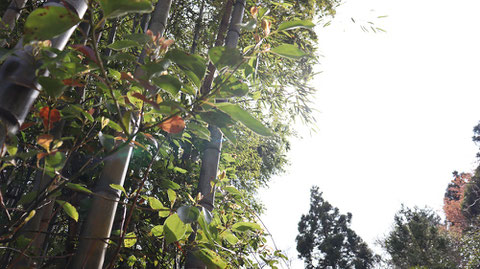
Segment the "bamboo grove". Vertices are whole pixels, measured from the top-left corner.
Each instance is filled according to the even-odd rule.
[[[333,14],[338,2],[325,0],[310,1],[182,0],[61,0],[41,1],[13,0],[0,3],[2,18],[0,25],[0,183],[0,261],[7,268],[251,268],[276,267],[281,263],[288,264],[283,253],[266,245],[268,234],[258,217],[263,208],[255,198],[257,189],[268,185],[269,177],[283,170],[289,137],[295,133],[290,126],[295,119],[312,122],[309,101],[315,90],[308,84],[313,75],[312,66],[316,64],[314,22]]]

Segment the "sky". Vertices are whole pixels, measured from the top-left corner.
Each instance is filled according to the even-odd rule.
[[[393,217],[403,203],[408,206],[430,207],[442,215],[443,195],[454,171],[471,172],[478,164],[476,157],[479,147],[472,142],[473,128],[480,120],[480,15],[480,2],[476,0],[447,1],[443,0],[351,0],[343,2],[329,27],[318,27],[320,63],[317,67],[319,73],[311,84],[318,90],[314,103],[318,131],[310,136],[308,129],[298,124],[296,128],[303,135],[303,139],[293,139],[291,150],[288,154],[291,164],[285,173],[274,178],[269,189],[262,190],[259,195],[268,210],[262,219],[272,235],[278,248],[286,251],[294,269],[303,268],[303,262],[297,259],[295,238],[300,217],[308,212],[311,185],[319,186],[324,198],[343,213],[352,212],[352,227],[376,252],[380,249],[374,245],[375,240],[384,237],[392,227]],[[368,26],[370,21],[387,32],[362,32],[360,25]]]

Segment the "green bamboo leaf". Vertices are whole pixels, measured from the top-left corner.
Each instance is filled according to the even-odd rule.
[[[315,24],[308,20],[298,20],[294,21],[291,21],[285,22],[279,25],[277,31],[282,31],[295,29],[299,28],[312,29],[315,25]]]
[[[270,52],[271,52],[280,56],[293,59],[298,59],[306,55],[306,53],[299,49],[297,46],[289,44],[283,44],[279,46],[271,49]]]
[[[160,88],[173,95],[174,96],[176,96],[181,89],[182,85],[182,84],[176,77],[168,75],[163,75],[165,76],[156,77],[152,79],[153,84],[154,84]]]
[[[84,186],[79,184],[70,183],[66,183],[66,187],[70,189],[75,191],[84,192],[89,194],[93,193],[92,191],[88,189]]]
[[[109,186],[113,189],[118,190],[124,193],[126,197],[127,196],[128,196],[124,187],[120,185],[116,184],[110,184]]]
[[[182,221],[177,214],[173,214],[166,219],[164,225],[165,239],[167,244],[169,244],[179,240],[182,239],[186,232],[187,228],[186,224],[182,222]]]
[[[124,247],[129,248],[135,245],[137,241],[137,237],[135,233],[134,232],[130,232],[125,235],[124,242]]]
[[[202,80],[205,74],[206,68],[206,60],[200,56],[192,54],[188,54],[182,51],[177,49],[169,50],[165,57],[167,59],[169,59],[178,65],[184,72],[191,81],[198,87],[200,87],[201,80]]]
[[[209,268],[220,268],[222,269],[227,267],[227,263],[215,252],[211,250],[206,248],[203,248],[196,251],[194,251],[194,255],[204,262],[208,267]]]
[[[39,84],[41,85],[43,90],[47,93],[47,95],[51,97],[56,98],[60,97],[63,93],[67,86],[60,80],[49,77],[39,77],[38,80]]]
[[[232,225],[232,230],[234,231],[241,232],[250,231],[248,230],[254,231],[261,230],[261,226],[260,225],[256,223],[244,222],[239,222]]]
[[[235,104],[227,103],[217,103],[217,108],[227,114],[233,119],[240,122],[248,128],[260,135],[265,136],[270,136],[272,135],[271,131],[267,128],[259,121],[253,117],[247,112]]]
[[[180,190],[179,189],[181,188],[180,185],[172,181],[167,179],[163,179],[160,183],[160,187],[164,189]]]
[[[118,40],[113,43],[107,46],[109,48],[118,51],[129,48],[139,46],[141,45],[137,42],[132,40]]]
[[[77,223],[78,221],[78,219],[79,215],[75,207],[73,206],[69,203],[65,201],[60,200],[56,200],[57,203],[62,207],[66,214],[76,221]]]
[[[80,20],[78,16],[64,7],[58,6],[45,6],[47,7],[38,8],[29,14],[26,20],[24,28],[24,41],[27,43],[33,40],[48,40],[63,33],[78,23]]]
[[[220,237],[228,242],[233,245],[235,245],[239,240],[234,234],[227,230],[224,230],[220,235]]]
[[[153,6],[151,5],[151,1],[147,0],[99,0],[101,7],[106,18],[112,18],[121,16],[125,15],[129,13],[148,13],[153,11]]]
[[[225,67],[234,67],[238,65],[243,61],[243,57],[239,50],[235,48],[230,48],[223,46],[221,47],[214,47],[209,50],[208,53],[209,58],[215,66],[219,70]]]

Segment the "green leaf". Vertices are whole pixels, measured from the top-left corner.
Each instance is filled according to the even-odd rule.
[[[125,196],[129,197],[128,196],[124,187],[120,185],[116,184],[110,184],[109,186],[113,189],[118,190],[124,193],[125,195]]]
[[[230,48],[222,46],[223,47],[214,47],[209,50],[208,53],[209,58],[218,70],[220,70],[225,67],[234,67],[238,65],[243,61],[243,57],[239,50],[235,48]]]
[[[198,137],[198,138],[206,140],[210,140],[210,132],[207,127],[202,124],[199,123],[194,121],[190,121],[187,126],[187,129]]]
[[[277,30],[278,31],[283,31],[295,29],[299,28],[312,29],[315,25],[315,24],[308,20],[297,20],[295,21],[291,21],[285,22],[280,24]]]
[[[179,173],[184,174],[188,172],[187,170],[179,167],[174,167],[173,169],[174,171]]]
[[[256,223],[244,222],[239,222],[232,225],[232,230],[234,231],[241,232],[250,231],[248,230],[254,231],[261,230],[261,226],[260,225]]]
[[[168,189],[167,192],[168,198],[170,202],[172,209],[175,202],[177,197],[176,193],[172,189]]]
[[[237,143],[237,139],[233,132],[229,129],[225,127],[224,128],[220,128],[220,129],[225,137],[233,144],[236,145]]]
[[[165,59],[157,63],[148,63],[141,66],[142,69],[146,71],[146,76],[148,76],[144,79],[149,79],[160,74],[168,69],[172,62],[168,59]]]
[[[177,214],[173,214],[166,219],[164,225],[165,239],[167,244],[169,244],[179,240],[182,239],[186,232],[187,228],[186,224],[182,222],[178,215]]]
[[[26,205],[34,200],[37,196],[37,191],[31,191],[22,196],[18,202],[18,204],[22,205]]]
[[[151,231],[152,235],[156,237],[162,236],[164,232],[164,226],[162,225],[157,225],[155,226],[151,229]]]
[[[270,52],[271,52],[280,56],[293,59],[298,59],[306,55],[306,53],[299,49],[297,46],[289,44],[283,44],[279,46],[271,49]]]
[[[49,154],[45,159],[46,163],[49,167],[56,169],[54,170],[59,170],[64,166],[66,159],[65,153],[58,151],[53,154]]]
[[[194,255],[204,262],[208,267],[209,268],[220,268],[222,269],[227,267],[227,263],[215,252],[211,250],[206,248],[203,248],[196,251],[194,251]]]
[[[228,242],[233,245],[235,245],[239,240],[234,234],[227,230],[224,230],[220,235],[220,237]]]
[[[67,86],[60,80],[48,77],[39,77],[38,80],[39,84],[41,85],[43,90],[47,93],[47,95],[53,98],[57,98],[61,96],[66,88]]]
[[[153,197],[148,197],[147,199],[150,207],[155,210],[159,210],[166,209],[161,202],[157,199]]]
[[[24,41],[27,43],[33,40],[47,40],[63,33],[78,23],[80,20],[77,15],[67,9],[67,8],[59,6],[45,6],[47,7],[38,8],[29,14],[26,20],[24,28]]]
[[[125,235],[124,242],[124,247],[129,248],[133,246],[134,246],[137,241],[137,237],[135,233],[134,232],[130,232]]]
[[[113,43],[107,46],[109,48],[118,51],[129,48],[139,46],[141,45],[137,42],[132,40],[118,40]]]
[[[100,144],[108,151],[110,151],[114,149],[115,145],[115,140],[113,136],[106,134],[100,131],[98,134]]]
[[[164,189],[180,190],[180,185],[174,182],[167,179],[163,179],[162,181],[161,179],[160,187]]]
[[[86,193],[90,194],[93,193],[92,191],[88,189],[84,186],[79,184],[70,183],[66,183],[66,187],[72,190]]]
[[[256,133],[263,136],[270,136],[272,135],[271,131],[267,128],[259,121],[253,117],[247,112],[235,104],[227,103],[221,103],[217,104],[217,108],[229,115],[233,119],[238,121]]]
[[[182,84],[176,77],[168,75],[164,75],[164,76],[157,77],[152,79],[153,84],[154,84],[160,88],[173,95],[174,96],[176,96],[181,89],[182,85]]]
[[[198,218],[200,214],[200,212],[198,208],[193,206],[181,206],[181,207],[177,209],[177,213],[182,222],[186,224],[195,222]]]
[[[133,33],[135,34],[130,34],[125,36],[125,40],[129,40],[137,42],[140,44],[144,44],[148,43],[151,39],[151,37],[145,34],[141,33]]]
[[[229,127],[227,126],[232,125],[235,123],[230,116],[222,111],[218,110],[209,110],[211,111],[201,112],[199,113],[200,119],[211,125],[214,125],[220,128]]]
[[[206,63],[207,63],[205,59],[197,55],[192,54],[188,54],[178,49],[174,49],[167,52],[165,56],[166,59],[169,59],[176,63],[184,72],[193,83],[199,88],[202,80],[205,74],[206,68]]]
[[[76,221],[77,223],[78,221],[78,219],[79,215],[75,207],[73,206],[69,203],[65,201],[60,200],[56,200],[57,203],[62,207],[66,214]]]
[[[101,7],[106,18],[112,18],[121,16],[125,15],[129,13],[148,13],[153,11],[153,6],[151,5],[151,1],[147,0],[99,0]]]
[[[228,77],[225,75],[221,76],[217,76],[215,80],[215,84],[217,85],[221,85],[220,87],[220,91],[217,97],[222,98],[240,97],[244,96],[248,93],[249,89],[248,85],[242,82],[236,78],[232,76]]]

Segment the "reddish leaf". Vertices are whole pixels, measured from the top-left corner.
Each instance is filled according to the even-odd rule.
[[[78,80],[72,79],[65,79],[61,81],[63,82],[63,84],[68,86],[77,87],[82,87],[86,85],[82,83]]]
[[[166,120],[159,125],[162,129],[168,133],[171,133],[176,134],[182,132],[185,127],[185,123],[183,119],[179,116],[174,116]]]
[[[21,126],[19,130],[22,131],[36,124],[33,122],[24,122]]]
[[[158,109],[159,109],[159,107],[157,103],[151,100],[150,100],[143,95],[137,92],[136,92],[132,94],[132,96],[143,101],[144,102],[149,104]]]
[[[48,107],[44,107],[40,109],[39,115],[40,117],[43,121],[44,128],[47,130],[50,130],[53,126],[54,123],[60,121],[61,117],[59,111],[56,109],[55,108],[51,109]]]
[[[96,55],[93,49],[89,47],[84,45],[75,44],[70,46],[72,47],[72,48],[80,52],[86,56],[88,58],[98,64],[99,64],[97,60]]]
[[[129,72],[121,72],[121,80],[135,81],[135,80],[131,73]]]

